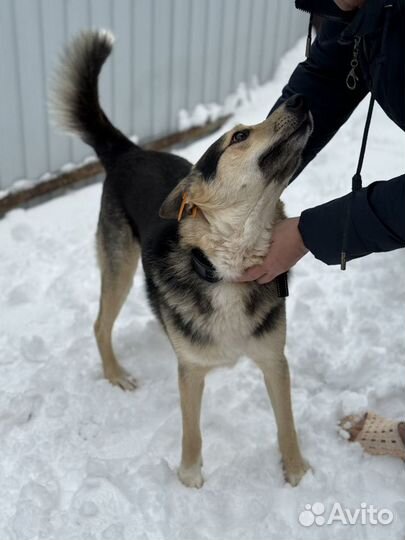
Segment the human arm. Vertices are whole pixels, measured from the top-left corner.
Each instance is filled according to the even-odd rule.
[[[309,251],[318,259],[329,265],[339,264],[345,223],[347,198],[353,196],[351,217],[348,230],[347,249],[347,261],[373,253],[389,251],[405,247],[405,174],[391,180],[375,182],[359,191],[334,200],[303,212],[301,216],[280,221],[275,227],[270,249],[262,264],[251,268],[245,272],[239,281],[251,281],[256,280],[261,284],[268,283],[280,274],[286,272],[293,266]]]
[[[325,20],[311,48],[309,57],[297,66],[283,90],[281,95],[272,108],[269,115],[294,94],[300,94],[305,97],[314,120],[314,128],[303,154],[302,164],[293,177],[293,181],[306,166],[329,141],[347,120],[360,102],[368,92],[366,83],[358,72],[359,78],[355,90],[349,89],[346,83],[346,79],[350,70],[353,51],[353,43],[339,44],[339,37],[345,26],[342,22]]]
[[[317,258],[330,265],[339,263],[346,216],[347,199],[352,196],[352,207],[348,229],[347,252],[347,260],[365,256],[372,253],[389,251],[400,248],[405,246],[405,174],[391,180],[375,182],[359,191],[344,196],[313,208],[304,211],[301,215],[299,222],[299,230],[306,248]]]

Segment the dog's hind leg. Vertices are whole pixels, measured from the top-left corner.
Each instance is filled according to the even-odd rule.
[[[204,380],[207,370],[199,367],[188,364],[184,364],[180,361],[179,365],[178,376],[182,415],[183,432],[182,445],[182,454],[181,463],[178,472],[178,476],[182,483],[188,487],[200,488],[203,484],[203,479],[201,471],[202,463],[202,457],[201,453],[202,443],[200,428],[200,417],[202,396],[204,387]]]
[[[289,369],[286,357],[282,351],[276,353],[270,344],[265,357],[254,359],[263,372],[265,383],[274,411],[277,426],[279,447],[281,452],[286,479],[291,485],[296,486],[309,468],[308,464],[302,456],[300,451],[297,434],[295,429],[291,401],[290,378]]]
[[[102,360],[104,375],[112,384],[120,387],[125,390],[133,390],[136,386],[136,380],[127,373],[120,365],[115,356],[112,345],[112,331],[114,323],[130,291],[140,254],[140,247],[132,232],[130,226],[122,216],[115,216],[114,221],[101,215],[97,233],[97,247],[98,259],[101,272],[101,293],[99,311],[94,327],[97,344]]]

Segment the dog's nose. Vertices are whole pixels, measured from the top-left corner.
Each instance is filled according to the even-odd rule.
[[[307,101],[306,100],[303,95],[298,94],[296,94],[287,100],[286,105],[287,109],[297,112],[301,110],[305,110],[308,109]]]

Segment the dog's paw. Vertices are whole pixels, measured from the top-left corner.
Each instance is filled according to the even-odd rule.
[[[201,488],[204,482],[204,480],[201,471],[201,467],[199,464],[187,468],[181,465],[178,470],[178,476],[181,482],[187,487],[197,488]]]
[[[112,374],[106,374],[106,377],[112,385],[117,386],[126,391],[134,391],[137,387],[137,382],[135,378],[122,368],[118,371]]]
[[[285,477],[287,482],[291,484],[291,486],[296,487],[304,476],[308,470],[311,470],[311,466],[309,464],[305,459],[301,459],[299,463],[295,463],[291,464],[287,467],[285,463],[283,465]]]

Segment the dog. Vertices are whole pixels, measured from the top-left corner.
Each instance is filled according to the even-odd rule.
[[[203,486],[200,421],[201,403],[206,373],[215,368],[234,365],[243,354],[249,356],[262,371],[277,423],[278,438],[286,480],[296,486],[310,466],[301,455],[295,428],[291,404],[289,367],[284,352],[286,336],[285,299],[278,297],[275,282],[264,285],[236,282],[245,269],[262,261],[268,250],[274,225],[285,217],[280,196],[301,163],[301,156],[313,127],[312,117],[302,96],[293,96],[262,123],[251,126],[236,126],[213,143],[195,165],[174,154],[145,150],[133,143],[110,122],[99,104],[98,77],[104,63],[112,50],[114,38],[110,32],[104,31],[82,31],[65,50],[53,90],[52,107],[58,123],[65,131],[75,134],[94,149],[106,171],[96,238],[99,267],[101,271],[101,295],[99,312],[94,328],[105,377],[113,384],[130,391],[136,387],[136,381],[118,363],[112,345],[113,325],[130,290],[138,263],[142,259],[149,302],[167,335],[178,358],[178,377],[182,418],[182,453],[178,476],[184,485],[197,488]]]

